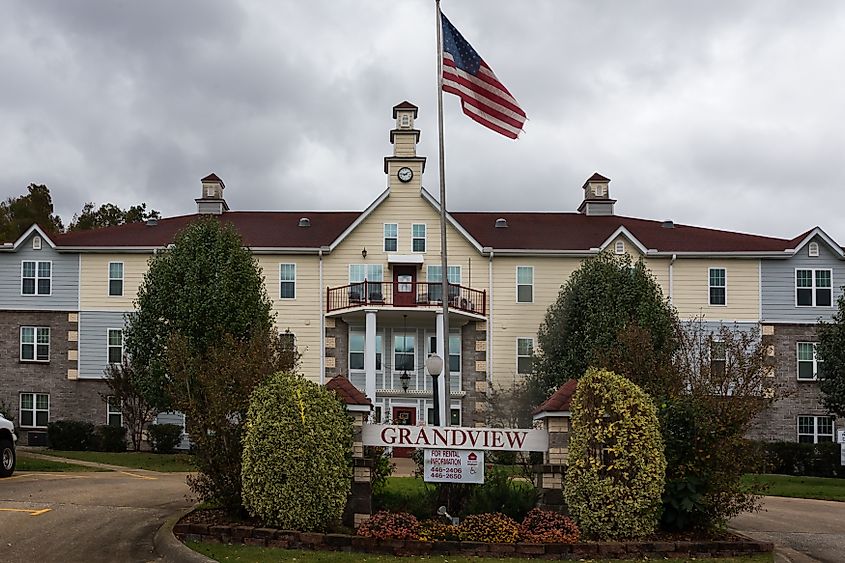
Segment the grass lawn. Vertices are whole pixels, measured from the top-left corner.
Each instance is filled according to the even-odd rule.
[[[99,452],[77,451],[60,451],[47,449],[39,453],[47,455],[69,458],[79,460],[88,461],[163,472],[187,472],[196,470],[190,463],[191,456],[187,454],[158,454],[150,452]]]
[[[102,471],[98,469],[76,465],[68,464],[56,461],[52,461],[37,459],[26,457],[26,453],[18,452],[16,463],[16,471],[56,472],[79,472]]]
[[[417,560],[435,563],[526,563],[530,559],[520,558],[498,558],[451,556],[401,557],[360,553],[330,552],[317,552],[238,545],[229,545],[195,542],[187,542],[189,547],[217,561],[228,562],[260,563],[265,562],[329,563],[337,562],[398,563]],[[772,557],[767,554],[743,558],[707,559],[697,559],[697,563],[771,563]],[[680,563],[686,560],[674,559],[660,560],[665,563]],[[604,560],[609,562],[619,560]]]
[[[745,475],[743,480],[747,483],[763,483],[769,486],[764,494],[775,496],[840,501],[845,501],[845,479],[812,477],[802,477],[782,475],[763,474],[759,475]]]

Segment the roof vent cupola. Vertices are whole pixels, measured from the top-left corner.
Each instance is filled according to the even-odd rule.
[[[216,174],[212,173],[201,179],[202,187],[202,192],[201,197],[195,200],[197,204],[197,212],[200,214],[221,214],[225,211],[230,210],[223,196],[225,184]]]
[[[508,227],[508,223],[506,219],[500,217],[495,220],[495,228],[506,228]]]
[[[607,178],[595,172],[591,177],[587,179],[582,188],[584,192],[584,198],[578,209],[578,212],[589,216],[596,215],[613,215],[615,200],[610,198],[609,189],[610,179]]]
[[[395,121],[395,126],[389,133],[390,141],[393,146],[393,154],[384,158],[384,171],[389,177],[389,185],[392,189],[406,186],[416,188],[421,187],[420,178],[425,169],[426,158],[417,156],[417,147],[420,137],[420,131],[416,129],[414,123],[418,113],[418,107],[407,101],[403,101],[392,108],[392,114]]]

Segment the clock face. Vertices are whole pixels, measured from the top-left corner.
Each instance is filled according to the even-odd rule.
[[[400,181],[405,182],[409,182],[413,177],[413,172],[410,168],[406,167],[401,167],[398,172],[398,177]]]

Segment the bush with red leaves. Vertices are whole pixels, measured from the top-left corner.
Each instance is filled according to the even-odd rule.
[[[519,528],[520,538],[524,541],[535,543],[576,543],[579,538],[579,531],[575,523],[569,518],[560,513],[534,508],[527,514]]]
[[[420,535],[420,524],[416,517],[411,514],[402,512],[396,512],[380,511],[372,516],[358,528],[357,534],[361,536],[379,539],[418,540]]]

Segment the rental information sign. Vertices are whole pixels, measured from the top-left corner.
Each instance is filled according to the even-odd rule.
[[[484,451],[465,450],[425,449],[424,454],[424,482],[446,482],[484,484]]]
[[[549,442],[547,430],[496,428],[449,427],[364,424],[362,437],[363,444],[370,446],[432,449],[488,450],[495,451],[547,451]]]

